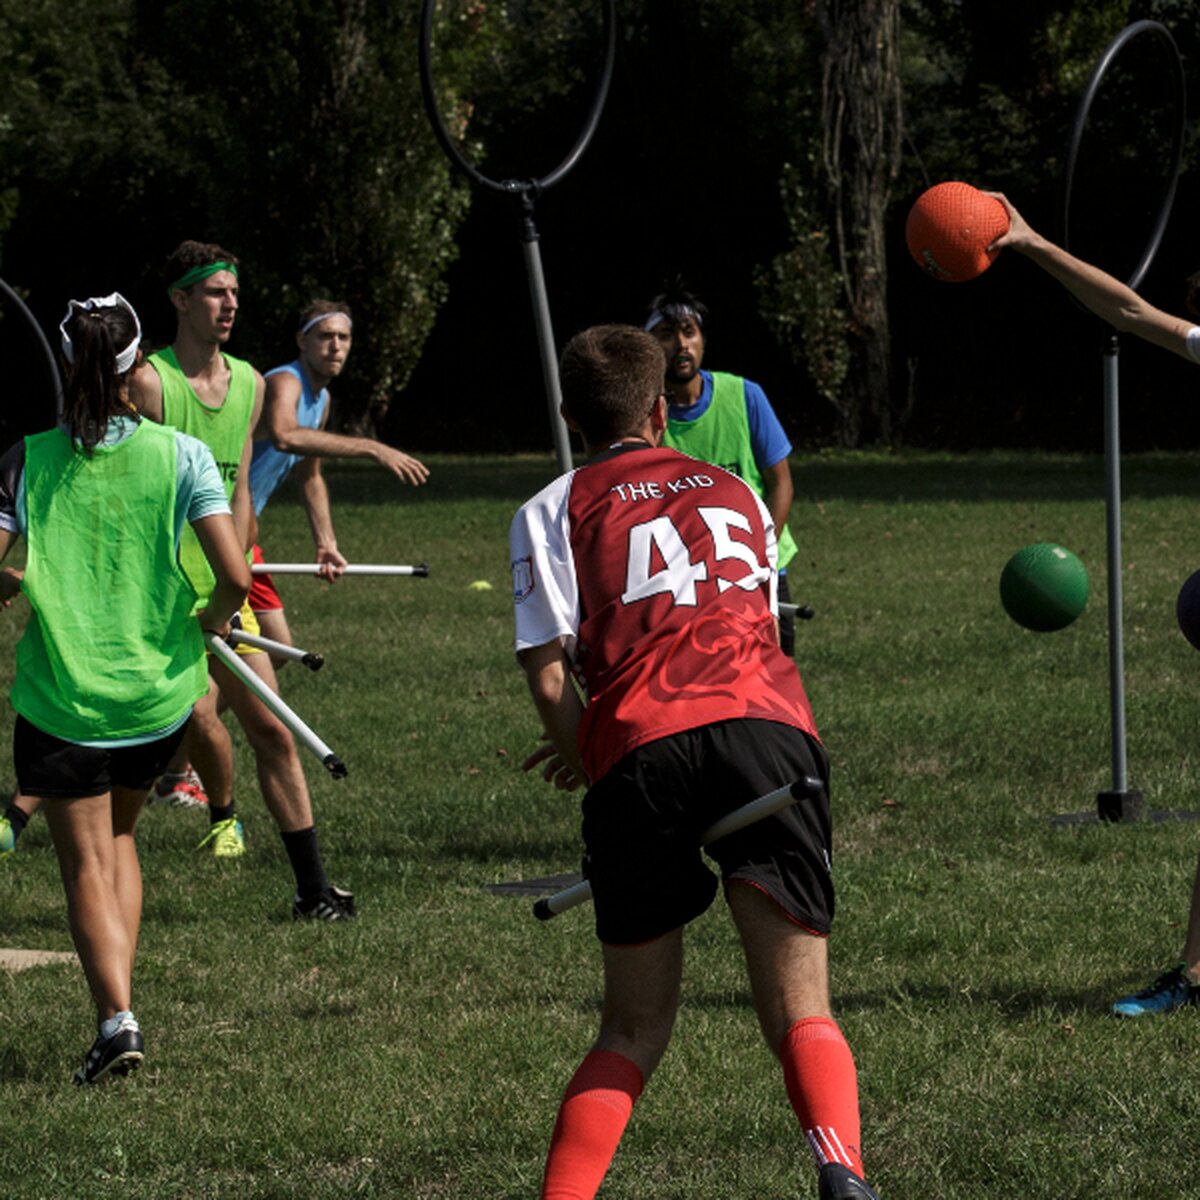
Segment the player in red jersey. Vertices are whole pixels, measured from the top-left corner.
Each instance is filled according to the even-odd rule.
[[[598,326],[571,339],[560,367],[564,417],[582,435],[588,463],[553,482],[518,511],[511,530],[517,653],[550,742],[526,762],[562,788],[588,784],[582,807],[587,874],[592,886],[606,984],[599,1036],[565,1090],[548,1156],[541,1200],[585,1200],[596,1195],[642,1087],[666,1050],[678,1005],[684,925],[710,907],[718,884],[698,852],[701,832],[718,818],[759,795],[808,775],[828,779],[828,765],[795,664],[778,649],[774,528],[763,501],[735,476],[659,445],[667,419],[663,352],[652,337],[629,326]],[[819,1166],[821,1200],[869,1200],[875,1195],[862,1179],[856,1068],[829,1006],[826,940],[834,913],[828,800],[822,794],[732,834],[711,846],[745,951],[759,1026],[783,1068],[786,1089]]]

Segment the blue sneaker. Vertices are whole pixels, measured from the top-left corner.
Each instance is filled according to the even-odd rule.
[[[1200,986],[1192,984],[1184,974],[1185,963],[1181,963],[1164,972],[1148,987],[1132,995],[1121,998],[1112,1005],[1113,1014],[1125,1017],[1136,1017],[1153,1014],[1165,1014],[1179,1008],[1200,1003]]]

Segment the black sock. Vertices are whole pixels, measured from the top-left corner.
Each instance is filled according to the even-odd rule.
[[[29,817],[22,809],[15,805],[9,805],[4,814],[11,824],[14,844],[28,823]]]
[[[296,891],[301,898],[308,899],[326,890],[329,884],[322,862],[315,827],[280,833],[296,879]]]
[[[210,823],[214,825],[221,821],[234,817],[234,805],[232,802],[225,806],[221,806],[209,805]]]

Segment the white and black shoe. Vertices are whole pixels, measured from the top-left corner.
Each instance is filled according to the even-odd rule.
[[[336,921],[351,919],[356,915],[353,893],[331,886],[314,896],[304,900],[298,893],[293,899],[292,912],[293,919]]]
[[[125,1075],[140,1066],[144,1058],[142,1033],[135,1020],[131,1018],[125,1020],[114,1034],[108,1038],[98,1037],[89,1051],[84,1064],[75,1074],[74,1081],[76,1085],[94,1084],[108,1075]]]
[[[857,1175],[848,1168],[838,1163],[828,1163],[820,1170],[819,1181],[819,1200],[878,1200],[876,1193]]]

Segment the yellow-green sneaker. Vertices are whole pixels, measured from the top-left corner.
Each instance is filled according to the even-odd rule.
[[[12,855],[15,851],[16,840],[13,832],[11,820],[5,816],[0,816],[0,860]]]
[[[213,856],[221,858],[234,858],[242,856],[245,852],[245,842],[242,824],[235,816],[212,823],[208,833],[198,846],[199,849],[211,843]]]

